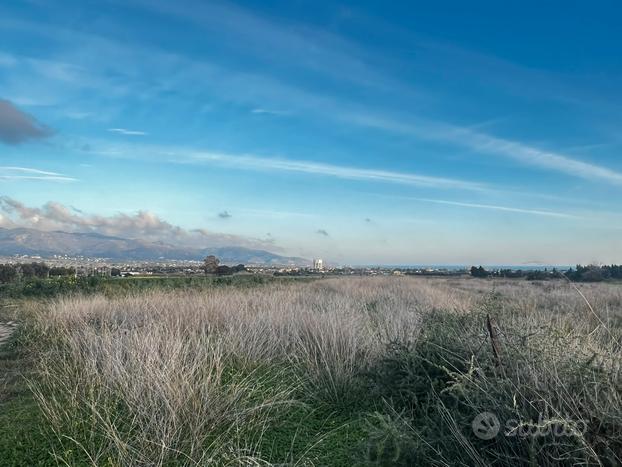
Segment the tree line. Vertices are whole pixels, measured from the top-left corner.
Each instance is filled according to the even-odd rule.
[[[577,265],[575,270],[571,269],[565,273],[566,277],[574,281],[594,282],[612,279],[622,279],[622,265],[585,266]]]
[[[71,276],[76,274],[76,269],[69,267],[51,267],[41,262],[31,262],[33,263],[11,264],[0,264],[0,283],[8,283],[25,279],[42,279],[50,277]]]
[[[596,282],[615,279],[622,280],[622,265],[586,265],[588,266],[577,265],[574,270],[572,267],[565,271],[560,271],[555,268],[540,270],[520,270],[504,269],[489,271],[481,266],[475,266],[471,267],[470,272],[471,276],[480,278],[491,277],[520,278],[524,278],[528,280],[541,280],[565,278],[575,282]]]

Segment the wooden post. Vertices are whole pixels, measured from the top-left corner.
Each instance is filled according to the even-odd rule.
[[[488,313],[487,318],[487,327],[491,342],[492,349],[495,361],[497,367],[501,367],[501,363],[500,348],[498,337],[495,328],[495,323]]]

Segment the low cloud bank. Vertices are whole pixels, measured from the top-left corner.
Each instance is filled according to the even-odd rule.
[[[141,210],[132,214],[118,213],[110,216],[90,215],[76,209],[57,202],[49,201],[41,207],[30,207],[12,198],[4,196],[0,198],[0,227],[9,228],[24,227],[47,231],[58,231],[91,233],[156,242],[163,242],[179,246],[198,248],[222,246],[240,246],[276,250],[270,241],[209,231],[205,229],[185,229],[167,222],[152,212]]]

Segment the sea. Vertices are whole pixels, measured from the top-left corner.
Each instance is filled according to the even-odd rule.
[[[378,264],[374,265],[365,265],[351,266],[358,268],[372,268],[395,269],[428,269],[454,271],[469,269],[475,265],[469,264],[454,265],[448,264],[413,264],[391,265],[383,265]],[[482,264],[481,266],[488,270],[495,270],[504,269],[528,271],[540,271],[556,269],[561,271],[565,271],[574,266],[566,265],[549,265],[539,264],[517,265],[512,265]],[[480,264],[476,264],[475,266],[480,266]]]

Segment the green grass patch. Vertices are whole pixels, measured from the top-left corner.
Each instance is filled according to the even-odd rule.
[[[348,466],[354,464],[357,451],[361,444],[366,438],[366,418],[364,414],[347,414],[332,410],[331,406],[323,405],[314,407],[309,405],[298,405],[289,409],[279,421],[277,425],[264,432],[261,447],[262,454],[270,462],[276,464],[297,463],[319,465]]]
[[[4,345],[0,346],[0,466],[47,466],[55,464],[54,458],[50,451],[51,445],[49,438],[45,433],[46,422],[28,386],[25,378],[31,369],[27,352],[23,346],[22,337],[18,331],[9,342]]]
[[[50,440],[43,432],[42,428],[46,423],[37,404],[30,393],[12,397],[0,403],[0,466],[22,466],[26,467],[35,466],[47,466],[55,464],[54,458],[50,451]]]

